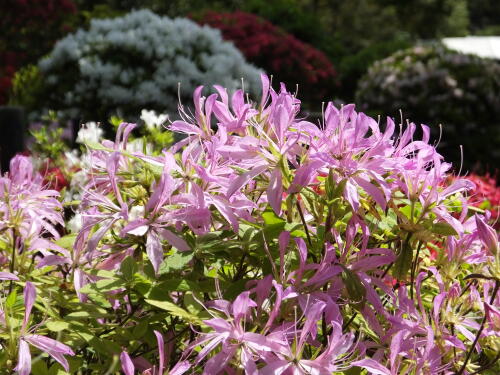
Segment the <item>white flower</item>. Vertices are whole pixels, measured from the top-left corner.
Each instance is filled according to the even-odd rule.
[[[92,97],[105,108],[137,111],[135,108],[147,108],[176,113],[179,99],[190,101],[193,90],[200,85],[210,87],[215,84],[227,87],[232,91],[241,88],[241,78],[244,77],[247,91],[257,94],[260,88],[260,70],[249,64],[233,44],[223,40],[219,31],[206,26],[200,26],[189,19],[161,17],[147,10],[141,10],[132,12],[122,17],[111,19],[92,20],[88,30],[81,29],[58,42],[48,57],[39,62],[40,69],[50,80],[54,98],[65,103],[65,114],[73,113],[76,117],[78,111],[93,109],[88,108],[88,98]],[[62,81],[70,83],[71,88],[63,92],[59,92],[56,83]],[[145,121],[148,126],[159,126],[158,121]],[[135,64],[130,64],[129,55],[141,61]],[[74,73],[70,76],[68,66]],[[109,55],[117,58],[110,59]]]
[[[142,109],[140,119],[144,122],[147,128],[150,129],[157,128],[164,124],[168,119],[168,115],[166,114],[158,114],[153,110],[149,111],[145,109]]]
[[[99,127],[97,123],[93,122],[89,122],[82,126],[83,127],[79,130],[76,142],[81,144],[94,143],[98,143],[101,139],[103,135],[103,130]]]
[[[74,216],[68,221],[66,225],[66,229],[70,231],[72,233],[77,233],[81,230],[82,226],[82,215],[78,212],[76,212]]]
[[[64,154],[66,162],[66,166],[70,168],[80,166],[81,162],[80,157],[79,159],[77,150],[73,150],[69,151],[66,151]]]
[[[142,138],[138,138],[128,142],[126,146],[126,150],[133,153],[143,153],[144,151],[144,142]],[[146,142],[145,153],[149,154],[153,152],[153,148],[151,144],[147,143]]]
[[[138,206],[133,206],[129,211],[129,213],[128,217],[129,221],[130,222],[137,219],[145,217],[144,216],[145,209],[144,206],[136,205]]]

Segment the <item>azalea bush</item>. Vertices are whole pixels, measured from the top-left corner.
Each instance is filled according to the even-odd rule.
[[[500,106],[500,64],[494,60],[486,59],[449,50],[441,46],[418,46],[411,49],[400,51],[385,59],[377,62],[370,68],[366,76],[359,81],[356,100],[363,105],[364,109],[378,115],[389,115],[400,119],[400,110],[407,117],[429,125],[436,140],[443,129],[439,149],[458,166],[461,161],[460,145],[464,147],[464,170],[478,169],[478,164],[482,164],[483,169],[495,168],[500,161],[500,153],[497,148],[500,143]],[[483,147],[486,138],[493,147]]]
[[[94,19],[87,30],[81,29],[58,42],[48,56],[38,63],[43,82],[43,89],[38,97],[40,107],[58,110],[67,117],[79,118],[88,121],[104,120],[115,114],[129,118],[135,116],[144,108],[176,114],[179,98],[186,100],[198,85],[222,84],[234,91],[242,86],[243,78],[245,87],[251,92],[258,92],[259,70],[246,62],[240,52],[230,43],[223,41],[218,31],[208,27],[201,27],[189,19],[161,17],[147,10],[141,10],[113,19]]]
[[[9,373],[28,374],[258,374],[498,374],[500,351],[500,257],[498,235],[489,224],[490,214],[479,209],[470,210],[468,197],[475,183],[459,177],[450,182],[450,166],[435,149],[427,126],[420,127],[424,137],[415,139],[416,124],[398,127],[388,118],[382,132],[378,122],[348,105],[338,108],[328,102],[319,127],[298,116],[301,102],[284,88],[274,92],[267,77],[262,75],[262,97],[253,103],[241,89],[231,96],[220,85],[206,98],[200,86],[194,92],[194,111],[169,124],[165,132],[183,133],[186,137],[168,147],[148,145],[153,136],[144,136],[141,149],[130,145],[136,124],[120,123],[115,140],[102,139],[97,124],[88,124],[78,136],[85,146],[75,157],[80,169],[71,179],[71,189],[49,190],[33,164],[36,157],[16,156],[0,182],[0,366]],[[164,118],[144,112],[142,121],[161,125]]]
[[[242,52],[248,61],[262,68],[269,74],[273,74],[274,79],[278,82],[285,82],[293,91],[296,84],[299,84],[300,96],[308,99],[323,100],[325,96],[337,91],[338,81],[337,73],[325,54],[262,18],[253,14],[239,11],[231,13],[224,13],[208,11],[197,21],[201,24],[205,24],[220,30],[224,39],[233,42],[238,49]]]

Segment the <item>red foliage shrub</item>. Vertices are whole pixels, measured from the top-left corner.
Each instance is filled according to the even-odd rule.
[[[15,73],[22,65],[34,62],[50,50],[57,39],[69,31],[68,16],[76,12],[76,8],[71,0],[1,0],[0,5],[0,29],[2,33],[0,43],[0,104],[6,103],[8,99],[8,93],[11,86],[11,81]]]
[[[238,11],[233,13],[221,13],[210,11],[197,20],[201,24],[205,24],[220,30],[224,39],[233,42],[237,48],[241,51],[248,61],[263,69],[274,76],[276,81],[283,82],[292,90],[298,82],[300,96],[309,100],[323,100],[325,95],[331,92],[338,86],[337,74],[333,66],[324,53],[301,41],[264,19],[252,14]]]

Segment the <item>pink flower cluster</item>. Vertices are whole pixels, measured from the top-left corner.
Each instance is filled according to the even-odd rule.
[[[422,126],[423,139],[414,139],[415,124],[397,128],[390,118],[382,131],[380,124],[349,105],[339,108],[328,102],[322,122],[316,125],[300,117],[300,101],[283,87],[276,93],[262,76],[263,95],[259,103],[249,103],[241,89],[230,96],[224,88],[215,85],[216,93],[204,98],[201,87],[194,92],[194,114],[181,110],[182,120],[174,121],[168,128],[186,137],[159,155],[127,150],[127,143],[135,125],[123,123],[118,130],[116,140],[90,146],[88,180],[79,209],[83,220],[70,255],[56,249],[39,260],[37,268],[66,265],[72,271],[75,290],[83,304],[90,298],[82,288],[104,280],[95,270],[121,272],[123,259],[131,256],[139,262],[147,257],[153,270],[149,278],[161,280],[175,254],[191,254],[191,261],[180,272],[185,281],[213,284],[214,290],[190,295],[199,312],[187,311],[185,291],[164,290],[161,302],[150,296],[136,298],[119,287],[108,295],[115,311],[125,308],[131,328],[134,314],[144,320],[157,307],[169,311],[177,320],[168,332],[154,331],[158,346],[158,366],[147,361],[138,347],[125,347],[120,357],[123,373],[163,374],[171,364],[170,374],[196,373],[213,374],[328,374],[363,368],[370,374],[470,374],[494,366],[500,331],[500,257],[498,236],[485,217],[469,212],[466,194],[475,187],[468,179],[458,179],[444,187],[451,165],[444,162],[429,139],[429,128]],[[245,281],[244,289],[231,298],[225,296],[227,284]],[[431,259],[427,247],[439,245],[439,254]],[[70,350],[61,346],[57,361]]]

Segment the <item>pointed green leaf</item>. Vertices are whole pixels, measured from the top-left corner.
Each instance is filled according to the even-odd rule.
[[[448,236],[456,235],[458,234],[454,228],[449,224],[445,222],[440,222],[433,224],[432,227],[431,226],[430,231],[436,234]]]
[[[193,315],[182,308],[178,306],[173,303],[166,301],[161,301],[146,299],[145,302],[151,305],[167,311],[172,315],[176,316],[190,323],[201,325],[202,321],[197,316]]]

